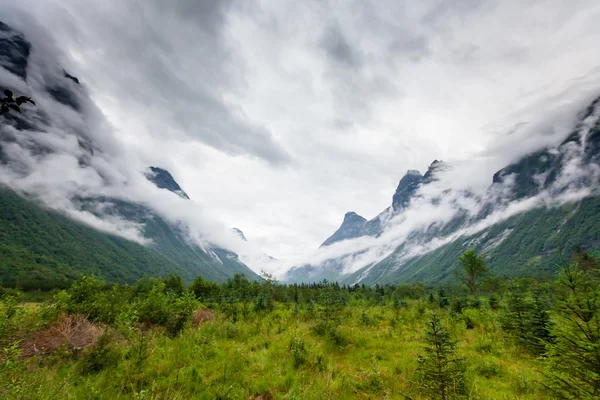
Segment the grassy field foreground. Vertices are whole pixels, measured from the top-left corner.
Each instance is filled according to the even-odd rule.
[[[449,333],[458,340],[456,355],[465,359],[467,398],[495,399],[504,398],[536,399],[544,397],[537,382],[540,378],[538,362],[503,333],[496,313],[485,302],[477,309],[465,309],[460,316],[454,317],[423,300],[412,300],[399,310],[386,306],[369,306],[359,302],[346,306],[339,313],[334,334],[319,331],[320,317],[304,309],[297,314],[292,306],[278,304],[275,310],[258,313],[234,321],[217,312],[213,319],[185,327],[179,335],[171,338],[162,327],[129,333],[128,338],[112,328],[107,330],[106,343],[86,350],[64,347],[49,355],[34,355],[22,360],[17,346],[6,348],[1,370],[2,396],[11,399],[249,399],[269,399],[420,398],[416,371],[418,355],[423,353],[426,321],[434,310],[441,315]],[[28,307],[18,310],[22,319],[32,318],[39,309]],[[468,316],[469,330],[463,316]]]

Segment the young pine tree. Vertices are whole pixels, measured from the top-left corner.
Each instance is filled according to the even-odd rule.
[[[553,323],[552,323],[549,312],[550,307],[548,302],[544,293],[539,290],[535,290],[532,294],[531,310],[528,321],[528,332],[525,339],[527,348],[534,354],[543,354],[545,351],[546,345],[553,342],[553,338],[551,331]]]
[[[417,373],[419,377],[418,383],[422,393],[429,399],[439,399],[443,400],[459,398],[464,392],[464,369],[462,363],[462,359],[455,355],[456,342],[452,340],[449,333],[444,329],[438,316],[434,313],[427,324],[425,343],[425,353],[419,356]]]
[[[558,305],[556,323],[551,330],[555,341],[547,346],[547,386],[558,398],[573,399],[600,399],[600,297],[599,282],[576,263],[568,264],[563,262],[562,271],[558,279],[558,283],[562,289],[561,298]]]
[[[487,274],[488,270],[485,264],[485,260],[472,249],[471,249],[464,252],[458,259],[458,260],[462,267],[462,269],[455,271],[455,276],[467,286],[470,294],[475,294],[478,288],[479,284],[483,277]]]
[[[443,288],[439,288],[438,291],[438,306],[441,308],[445,308],[449,306],[450,302],[445,289]]]
[[[523,287],[513,282],[511,282],[507,289],[504,309],[501,320],[503,329],[514,337],[520,344],[524,345],[529,331],[528,322],[532,308],[532,303],[527,299],[527,294]]]

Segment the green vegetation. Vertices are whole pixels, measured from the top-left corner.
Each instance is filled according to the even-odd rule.
[[[421,283],[382,286],[346,285],[325,282],[300,285],[282,285],[267,276],[261,281],[249,281],[239,274],[218,285],[198,277],[189,287],[178,275],[160,279],[145,278],[132,285],[110,284],[92,276],[79,279],[66,290],[57,290],[44,302],[24,301],[32,295],[5,288],[0,308],[0,397],[10,399],[323,399],[383,398],[398,399],[543,399],[554,398],[597,399],[600,385],[599,366],[600,294],[597,262],[588,254],[580,251],[574,259],[587,261],[586,265],[564,263],[557,280],[543,283],[531,278],[505,279],[487,276],[473,293],[464,285],[428,286]]]
[[[3,92],[4,96],[0,96],[0,115],[6,114],[10,112],[11,110],[16,112],[21,113],[20,106],[26,103],[36,104],[31,98],[24,96],[13,97],[14,95],[12,91],[6,88]]]
[[[463,268],[462,269],[455,270],[455,275],[459,280],[465,284],[470,294],[476,293],[481,280],[488,271],[485,265],[485,260],[472,249],[469,249],[457,259]]]

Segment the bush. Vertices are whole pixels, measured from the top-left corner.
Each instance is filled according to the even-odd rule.
[[[465,321],[466,328],[470,330],[475,328],[476,325],[474,320],[468,315],[464,315],[463,317],[464,323]]]
[[[99,372],[107,368],[112,367],[117,365],[121,357],[121,355],[119,351],[115,349],[112,335],[106,330],[98,339],[97,344],[82,354],[82,358],[79,364],[79,373],[85,375]]]
[[[347,341],[343,335],[339,331],[334,323],[325,321],[321,321],[311,328],[312,331],[319,336],[328,338],[331,341],[338,346],[343,347],[347,345]]]
[[[294,367],[298,368],[298,367],[302,365],[306,362],[308,355],[305,344],[303,338],[299,337],[300,336],[295,336],[292,340],[289,346],[289,350],[291,354],[294,363]]]
[[[139,322],[151,325],[157,325],[165,327],[170,336],[175,336],[182,331],[186,324],[191,319],[193,311],[199,306],[192,292],[185,292],[180,296],[165,291],[164,283],[153,287],[145,298],[139,298],[136,304],[136,308],[138,311]]]
[[[478,374],[486,378],[491,378],[497,376],[501,374],[501,370],[500,366],[496,360],[488,358],[484,358],[477,364],[475,369]]]

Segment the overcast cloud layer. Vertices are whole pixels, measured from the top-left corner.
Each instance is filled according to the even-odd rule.
[[[310,1],[60,0],[0,0],[1,5],[22,8],[49,29],[68,59],[72,74],[79,77],[116,131],[119,143],[139,169],[149,164],[168,168],[191,198],[202,204],[204,213],[243,230],[249,240],[260,245],[266,253],[292,264],[301,261],[338,227],[346,211],[353,210],[369,219],[390,205],[395,186],[407,169],[424,169],[436,158],[459,165],[450,176],[453,188],[483,191],[491,182],[492,173],[527,152],[560,141],[572,125],[575,113],[600,91],[600,24],[600,3],[594,0],[549,1]]]

